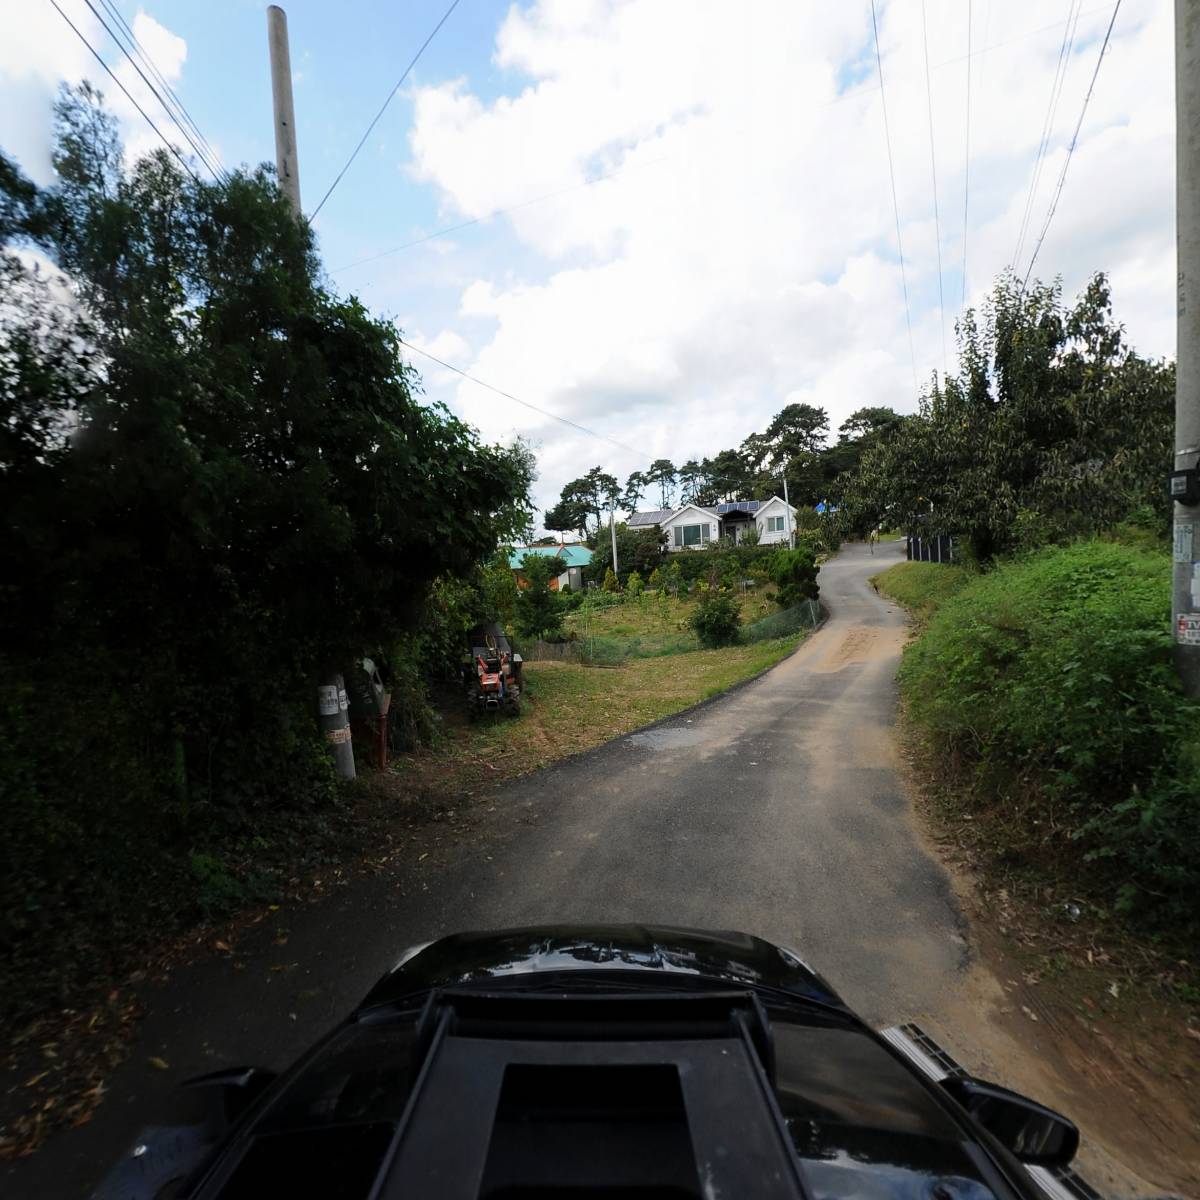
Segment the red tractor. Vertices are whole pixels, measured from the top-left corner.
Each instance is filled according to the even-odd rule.
[[[523,661],[520,655],[514,652],[502,628],[497,624],[478,627],[468,637],[470,660],[464,664],[463,671],[469,713],[473,719],[487,712],[504,712],[513,716],[519,715],[521,708],[522,668]]]

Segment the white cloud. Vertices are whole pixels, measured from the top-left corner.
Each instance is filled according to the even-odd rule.
[[[736,444],[792,398],[826,406],[834,427],[857,406],[882,402],[911,409],[914,393],[869,13],[864,5],[803,5],[775,0],[732,6],[720,0],[544,0],[510,10],[498,29],[493,62],[516,81],[509,94],[485,101],[462,79],[416,90],[412,171],[435,186],[448,219],[476,218],[615,170],[612,177],[508,216],[520,249],[507,268],[464,287],[458,320],[479,352],[462,366],[508,390],[637,448],[636,456],[515,409],[467,382],[456,385],[455,406],[490,435],[517,427],[543,438],[541,500],[597,460],[622,474],[662,454],[677,460]],[[1111,271],[1118,314],[1147,353],[1172,352],[1173,211],[1172,18],[1168,0],[1147,0],[1123,7],[1037,273],[1062,274],[1071,293],[1097,268]],[[978,298],[1012,255],[1063,34],[1036,0],[1019,0],[976,22],[972,82],[968,299]],[[942,366],[925,73],[919,6],[898,0],[880,7],[880,30],[918,373]],[[929,0],[929,39],[948,344],[958,304],[964,179],[966,6],[953,0]],[[1034,209],[1034,233],[1044,217],[1111,9],[1093,8],[1080,21]]]
[[[50,159],[53,125],[53,101],[60,82],[76,83],[87,77],[99,88],[120,124],[128,159],[133,159],[162,144],[157,136],[96,60],[80,38],[50,4],[30,2],[0,4],[0,86],[5,102],[0,107],[0,149],[15,159],[36,182],[45,185],[54,179]],[[169,139],[186,149],[175,127],[130,62],[118,54],[113,42],[83,0],[60,0],[61,8],[83,37],[106,59],[113,72]],[[135,36],[164,77],[173,85],[179,81],[187,55],[187,43],[140,8],[130,24]]]

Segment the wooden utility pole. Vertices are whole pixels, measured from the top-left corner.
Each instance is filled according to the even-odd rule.
[[[272,5],[267,8],[268,36],[272,90],[278,186],[294,210],[297,220],[302,220],[292,83],[286,14],[279,6]],[[349,718],[349,702],[342,673],[332,668],[321,670],[317,683],[317,709],[320,728],[333,753],[335,772],[340,780],[353,780],[356,774]]]
[[[1177,139],[1177,338],[1174,471],[1170,477],[1174,514],[1172,611],[1176,664],[1186,695],[1200,698],[1200,506],[1200,479],[1196,473],[1200,460],[1200,0],[1175,0],[1175,39]]]

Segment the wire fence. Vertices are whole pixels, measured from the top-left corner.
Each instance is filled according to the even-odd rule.
[[[823,616],[819,600],[807,600],[799,604],[768,616],[742,628],[740,640],[744,643],[754,643],[794,635],[806,629],[816,628]]]

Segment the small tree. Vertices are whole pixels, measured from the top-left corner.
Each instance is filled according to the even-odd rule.
[[[804,600],[818,599],[817,568],[813,551],[805,545],[793,550],[781,547],[771,559],[768,575],[778,588],[777,601],[782,608],[790,608]]]
[[[611,593],[615,593],[619,591],[619,583],[616,575],[611,566],[606,570],[602,585],[602,590]]]
[[[655,567],[651,573],[648,582],[648,586],[651,590],[660,591],[664,588],[665,583],[664,574],[661,568]]]
[[[681,589],[683,581],[681,568],[677,559],[671,563],[667,573],[667,585],[672,594],[677,597]]]
[[[708,591],[698,604],[689,619],[690,626],[696,633],[702,645],[709,649],[736,643],[741,617],[736,599],[729,591]]]
[[[645,586],[644,580],[637,570],[633,570],[629,576],[626,587],[628,594],[634,597],[640,596],[644,590]]]
[[[563,570],[562,560],[556,557],[527,555],[522,562],[521,573],[527,584],[519,593],[516,600],[515,622],[517,631],[522,636],[551,640],[561,635],[564,610],[564,604],[548,584]]]

